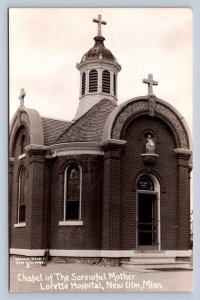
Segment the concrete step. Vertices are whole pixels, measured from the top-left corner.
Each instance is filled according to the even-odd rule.
[[[162,269],[179,269],[177,268],[184,269],[192,269],[190,262],[176,261],[170,262],[162,260],[161,262],[157,261],[158,262],[153,262],[149,260],[148,262],[143,262],[141,261],[137,263],[135,263],[128,261],[121,261],[121,266],[129,270],[140,269]]]
[[[133,257],[135,258],[130,258],[130,262],[134,264],[138,264],[142,263],[143,264],[154,264],[171,263],[175,263],[175,258],[171,257],[146,257],[146,256],[142,258],[140,257],[141,258]]]

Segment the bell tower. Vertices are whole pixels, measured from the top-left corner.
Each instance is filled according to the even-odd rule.
[[[117,75],[121,68],[113,54],[104,46],[104,42],[105,38],[101,34],[102,24],[106,26],[106,22],[102,20],[101,15],[98,15],[98,19],[93,19],[93,22],[97,23],[98,25],[97,35],[94,39],[95,43],[93,47],[87,52],[83,56],[80,62],[76,66],[80,73],[80,88],[79,105],[76,114],[75,119],[78,119],[97,103],[104,98],[108,99],[113,102],[117,104]]]

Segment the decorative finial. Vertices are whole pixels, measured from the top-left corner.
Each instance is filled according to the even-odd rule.
[[[24,106],[24,99],[26,95],[26,93],[24,89],[25,88],[21,88],[19,97],[20,103],[20,107],[23,106]]]
[[[148,85],[148,94],[149,96],[153,96],[154,95],[153,92],[153,85],[158,85],[158,81],[154,81],[153,78],[153,74],[148,74],[148,79],[143,79],[143,83],[149,84]]]
[[[101,24],[105,25],[108,23],[106,21],[102,21],[102,16],[100,15],[98,15],[98,19],[93,18],[93,22],[98,23],[98,27],[97,36],[101,36]]]

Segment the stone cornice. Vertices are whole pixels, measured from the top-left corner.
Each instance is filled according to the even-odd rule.
[[[190,156],[192,155],[192,151],[187,149],[179,148],[175,149],[174,148],[174,152],[177,154],[183,155]]]
[[[102,145],[100,146],[115,145],[124,145],[128,142],[124,140],[110,139],[106,139],[108,140],[105,140],[100,143]]]

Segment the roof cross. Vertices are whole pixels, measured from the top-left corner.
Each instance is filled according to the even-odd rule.
[[[153,85],[158,85],[158,81],[154,81],[153,78],[153,74],[148,74],[148,79],[143,79],[143,83],[149,84],[148,85],[148,95],[150,96],[154,95],[153,92]]]
[[[105,25],[108,23],[106,21],[102,21],[102,16],[100,15],[98,15],[98,19],[93,18],[93,22],[98,23],[98,28],[97,35],[100,36],[101,36],[101,24]]]
[[[25,88],[21,88],[19,98],[20,102],[20,106],[24,106],[24,99],[26,95],[26,93],[24,89]]]

